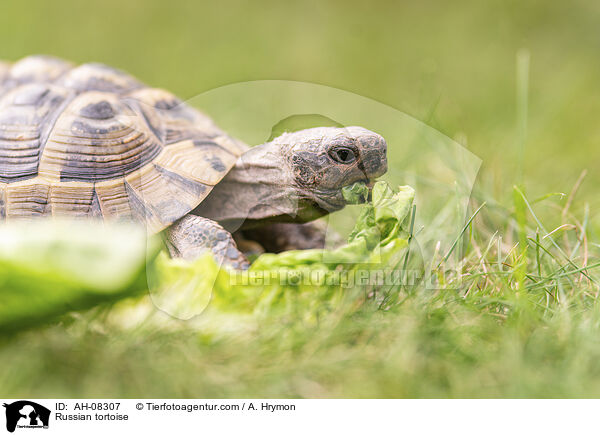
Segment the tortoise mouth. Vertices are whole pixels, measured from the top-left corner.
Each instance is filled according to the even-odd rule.
[[[333,212],[342,209],[346,204],[345,200],[341,196],[339,193],[339,198],[335,197],[330,199],[330,198],[324,199],[326,198],[318,198],[313,201],[313,205],[316,209],[320,210],[325,214]]]
[[[315,209],[320,211],[324,215],[344,208],[349,203],[344,199],[341,188],[353,185],[355,183],[363,183],[367,186],[369,191],[366,201],[370,201],[372,188],[375,183],[375,179],[364,179],[362,180],[354,181],[346,185],[336,189],[320,190],[311,200],[312,205]]]

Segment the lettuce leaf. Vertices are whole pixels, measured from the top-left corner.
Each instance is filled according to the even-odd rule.
[[[59,221],[41,220],[0,225],[0,328],[0,332],[9,332],[34,325],[54,318],[69,311],[90,308],[102,302],[111,301],[135,294],[139,294],[147,288],[146,264],[157,255],[160,245],[155,238],[148,239],[144,229],[130,225],[104,225],[96,223],[79,221]]]
[[[289,251],[277,254],[261,254],[246,272],[219,268],[210,254],[190,264],[168,258],[165,253],[160,255],[156,265],[154,285],[150,290],[154,304],[172,316],[187,320],[204,311],[210,303],[211,308],[224,311],[251,312],[265,312],[277,307],[292,310],[303,309],[312,314],[341,298],[345,290],[361,284],[357,274],[368,280],[370,271],[377,271],[398,263],[408,244],[408,232],[403,228],[411,211],[415,191],[407,185],[394,190],[386,182],[377,182],[372,189],[372,202],[365,204],[356,224],[345,245],[335,249],[320,249]],[[346,194],[347,199],[363,202],[366,197],[365,190],[353,186]],[[187,284],[185,292],[180,290],[183,275]]]

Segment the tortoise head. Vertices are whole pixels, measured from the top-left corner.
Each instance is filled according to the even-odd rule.
[[[364,128],[355,126],[346,128],[326,127],[314,128],[283,134],[272,142],[280,147],[289,169],[299,202],[299,220],[309,220],[324,214],[341,209],[345,204],[341,189],[356,182],[363,182],[367,184],[387,171],[387,144],[383,137]]]
[[[368,183],[387,171],[386,142],[380,135],[360,127],[319,127],[283,134],[269,142],[252,148],[242,155],[234,167],[193,213],[218,221],[227,228],[238,227],[242,221],[244,227],[248,228],[268,222],[307,222],[344,207],[345,203],[341,188],[360,181]]]

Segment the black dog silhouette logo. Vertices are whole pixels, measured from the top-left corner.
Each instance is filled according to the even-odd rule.
[[[6,427],[9,432],[14,432],[16,428],[48,428],[50,415],[51,411],[43,406],[31,401],[22,400],[7,404],[2,405],[6,408]]]

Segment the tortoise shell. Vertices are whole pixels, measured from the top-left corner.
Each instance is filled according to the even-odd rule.
[[[195,208],[231,168],[247,147],[220,130],[210,118],[183,103],[167,91],[147,87],[127,74],[100,64],[86,64],[79,66],[52,57],[31,56],[12,64],[0,62],[0,220],[48,215],[75,217],[91,216],[112,219],[136,220],[146,223],[152,232],[160,231]]]

